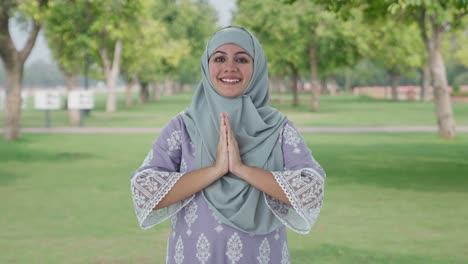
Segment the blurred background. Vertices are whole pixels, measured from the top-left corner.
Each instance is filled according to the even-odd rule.
[[[1,0],[0,9],[0,106],[2,110],[0,152],[0,263],[164,263],[169,223],[163,223],[147,231],[140,231],[134,213],[130,189],[130,175],[142,162],[161,128],[188,106],[200,78],[200,59],[209,37],[223,25],[240,25],[253,32],[263,46],[269,62],[270,102],[296,124],[315,157],[327,171],[324,207],[317,223],[309,235],[289,234],[289,244],[293,263],[468,263],[468,207],[468,4],[466,0],[432,0],[341,1],[323,0],[209,0],[69,0]]]

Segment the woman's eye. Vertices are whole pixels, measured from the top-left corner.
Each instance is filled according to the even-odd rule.
[[[238,57],[237,62],[241,63],[245,64],[243,63],[247,63],[250,61],[246,58],[239,58]]]
[[[223,62],[226,60],[222,57],[215,57],[213,61],[216,62]]]

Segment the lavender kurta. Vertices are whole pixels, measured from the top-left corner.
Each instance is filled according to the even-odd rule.
[[[227,263],[233,264],[240,263],[291,263],[287,243],[286,231],[284,226],[266,235],[253,235],[236,229],[221,223],[213,213],[200,192],[184,200],[162,209],[152,210],[171,189],[180,177],[185,173],[195,170],[194,147],[180,115],[172,120],[163,130],[153,145],[142,165],[132,176],[131,187],[136,214],[140,225],[144,229],[149,228],[170,217],[172,231],[168,239],[168,245],[166,263],[176,264],[189,263],[214,263],[218,264]],[[288,197],[292,205],[290,206],[265,194],[264,198],[272,211],[284,225],[298,233],[308,233],[318,217],[322,203],[325,174],[322,168],[313,158],[310,151],[292,122],[288,120],[284,123],[278,143],[282,146],[284,161],[284,171],[278,172],[272,172],[275,178]]]

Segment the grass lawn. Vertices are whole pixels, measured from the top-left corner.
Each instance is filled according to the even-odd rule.
[[[310,111],[310,94],[301,95],[301,102],[298,108],[291,107],[291,96],[287,94],[285,103],[279,105],[279,97],[275,94],[272,98],[272,105],[280,110],[299,126],[387,126],[410,125],[428,125],[435,126],[436,122],[433,103],[427,102],[396,102],[349,95],[339,96],[321,96],[321,110],[318,114]],[[90,127],[162,127],[173,117],[185,109],[190,104],[192,93],[185,93],[172,96],[163,96],[160,102],[152,102],[145,105],[136,105],[128,110],[124,106],[124,95],[119,93],[119,100],[118,111],[114,113],[105,113],[105,97],[99,94],[96,98],[96,107],[89,116],[85,118],[84,125]],[[21,123],[23,127],[45,127],[45,112],[34,110],[32,106],[32,99],[28,108],[23,110]],[[454,103],[453,108],[456,121],[458,125],[468,125],[468,103]],[[59,111],[51,111],[51,127],[57,127],[67,126],[67,111],[61,110]]]
[[[305,134],[305,139],[327,172],[324,208],[318,222],[309,235],[288,234],[293,263],[429,263],[433,264],[468,263],[468,206],[468,134],[462,134],[454,141],[441,140],[433,133],[383,134]],[[139,166],[146,154],[154,137],[150,135],[59,135],[28,134],[17,142],[9,143],[0,140],[0,241],[0,263],[164,263],[169,224],[165,223],[146,231],[139,230],[131,202],[129,182],[130,173]]]

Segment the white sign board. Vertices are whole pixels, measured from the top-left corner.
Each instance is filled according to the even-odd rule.
[[[61,97],[58,91],[36,91],[34,95],[34,108],[40,110],[59,110],[61,107]]]
[[[68,94],[68,109],[93,109],[94,107],[94,96],[92,91],[84,90],[77,90],[75,91],[70,91]]]

